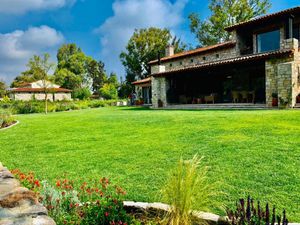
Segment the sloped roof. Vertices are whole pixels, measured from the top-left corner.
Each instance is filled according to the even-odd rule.
[[[132,83],[133,85],[137,85],[149,83],[151,82],[151,78],[149,77],[147,78],[133,82]]]
[[[179,53],[175,54],[171,56],[161,58],[161,62],[163,62],[173,60],[178,58],[182,58],[188,56],[197,55],[197,54],[219,49],[230,48],[235,46],[236,42],[232,41],[228,41],[230,42],[226,42],[210,46],[199,48],[192,50]],[[158,60],[154,60],[149,62],[150,66],[152,64],[158,63]]]
[[[14,92],[24,92],[22,93],[31,92],[44,92],[44,88],[14,88],[9,91]],[[63,88],[47,88],[48,92],[61,93],[68,93],[72,92],[71,90]]]
[[[284,16],[295,13],[300,13],[300,6],[296,7],[288,9],[274,13],[265,15],[260,17],[257,17],[247,21],[238,23],[231,26],[225,28],[226,31],[232,31],[237,28],[243,27],[245,26],[254,24],[263,22],[264,21],[269,21],[275,18],[279,17]]]
[[[285,50],[280,50],[269,52],[264,53],[254,54],[233,58],[206,63],[203,63],[195,65],[184,67],[185,68],[175,69],[160,73],[152,74],[152,76],[166,76],[171,74],[176,73],[191,71],[197,69],[207,68],[224,65],[232,64],[236,63],[252,61],[266,59],[274,57],[278,57],[280,56],[292,54],[295,50],[289,49]]]

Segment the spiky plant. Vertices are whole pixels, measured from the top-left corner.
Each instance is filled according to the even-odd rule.
[[[170,209],[163,220],[163,224],[174,225],[190,225],[192,222],[192,210],[194,205],[197,205],[197,210],[207,210],[209,199],[212,194],[211,190],[212,190],[208,184],[206,175],[207,173],[207,168],[201,165],[202,157],[201,158],[196,155],[190,160],[186,161],[181,158],[176,168],[172,172],[168,181],[163,191],[163,199],[170,205]]]

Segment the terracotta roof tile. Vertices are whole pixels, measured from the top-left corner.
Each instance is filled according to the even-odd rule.
[[[163,62],[180,58],[188,56],[196,55],[200,53],[208,52],[208,51],[220,49],[234,47],[236,43],[237,42],[230,41],[228,42],[226,42],[210,46],[200,48],[192,50],[179,53],[176,54],[172,56],[161,58],[161,62]],[[154,61],[150,61],[149,64],[154,64],[158,62],[158,60],[152,60]]]
[[[287,49],[289,50],[279,50],[270,52],[255,54],[232,58],[224,60],[220,60],[212,62],[195,65],[182,68],[160,73],[152,74],[152,76],[164,76],[169,75],[173,73],[176,73],[189,71],[197,69],[207,68],[217,66],[231,64],[242,62],[253,61],[255,60],[266,59],[277,56],[292,54],[295,51],[291,49]]]
[[[293,13],[300,13],[300,6],[299,6],[297,7],[296,7],[288,9],[274,13],[265,15],[260,17],[257,17],[247,21],[238,23],[231,26],[225,28],[226,31],[231,31],[237,28],[248,25],[253,24],[264,21],[274,19],[274,18],[286,15]]]
[[[131,83],[134,85],[142,84],[149,83],[151,82],[151,78],[149,77],[147,78],[133,82]]]
[[[44,88],[14,88],[10,90],[12,91],[10,92],[44,92]],[[48,88],[49,92],[54,92],[56,93],[61,92],[68,93],[72,92],[71,90],[63,88]]]

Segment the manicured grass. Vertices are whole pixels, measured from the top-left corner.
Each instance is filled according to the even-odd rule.
[[[180,111],[146,110],[131,108],[103,108],[90,110],[56,113],[46,115],[40,114],[18,116],[20,124],[8,130],[0,131],[0,161],[10,168],[19,168],[25,171],[33,171],[42,179],[52,180],[67,173],[70,178],[97,178],[105,175],[128,190],[128,199],[139,201],[160,201],[159,192],[170,169],[174,167],[181,156],[188,159],[197,153],[205,157],[205,164],[209,166],[209,178],[211,182],[218,182],[220,191],[224,192],[216,199],[224,204],[231,205],[240,197],[245,197],[249,194],[263,201],[267,200],[276,205],[279,210],[285,207],[288,211],[289,218],[293,221],[300,221],[300,111]]]

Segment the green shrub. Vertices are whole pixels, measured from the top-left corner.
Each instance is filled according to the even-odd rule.
[[[116,100],[82,100],[78,101],[66,101],[48,102],[48,111],[51,112],[57,112],[73,110],[77,110],[91,108],[96,108],[108,106],[115,106],[116,104]],[[43,113],[44,111],[44,103],[45,102],[41,101],[31,100],[33,101],[26,101],[28,102],[22,101],[0,102],[0,109],[8,109],[14,114],[22,114],[39,113]]]
[[[104,98],[105,99],[117,99],[118,97],[118,92],[114,84],[113,84],[108,83],[104,84],[102,88],[98,91],[100,92],[100,96]]]
[[[92,95],[90,90],[87,88],[77,88],[79,89],[75,89],[73,93],[73,96],[74,98],[82,100],[89,99],[91,96]]]

